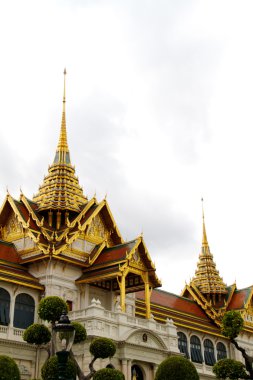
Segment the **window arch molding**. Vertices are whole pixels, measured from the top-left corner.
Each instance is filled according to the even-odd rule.
[[[188,360],[189,358],[188,343],[188,339],[185,333],[180,331],[178,333],[177,331],[178,341],[178,348],[180,352],[181,353],[185,354]]]
[[[227,349],[225,344],[221,342],[218,342],[216,346],[217,356],[217,361],[223,359],[227,358]]]
[[[26,293],[18,293],[15,299],[14,316],[13,326],[17,328],[25,329],[33,323],[34,323],[35,301],[33,297],[30,294]]]
[[[201,342],[200,338],[196,335],[192,335],[190,338],[190,349],[191,361],[197,363],[201,363],[203,362],[202,349]]]
[[[8,291],[4,288],[0,287],[0,325],[4,325],[6,326],[9,324],[10,320],[10,305],[11,299],[9,291]]]
[[[214,365],[216,361],[215,357],[214,346],[213,342],[208,338],[207,337],[204,341],[203,346],[204,344],[204,354],[205,364],[212,366]]]

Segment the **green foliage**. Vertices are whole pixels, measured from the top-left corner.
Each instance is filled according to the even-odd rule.
[[[42,299],[39,304],[38,310],[38,314],[40,318],[46,321],[54,323],[59,320],[61,315],[62,315],[63,311],[67,312],[68,308],[66,303],[62,298],[55,296],[49,296]]]
[[[32,324],[24,331],[23,335],[23,339],[28,343],[38,345],[47,344],[51,339],[51,333],[48,328],[44,325],[40,324]]]
[[[46,361],[42,367],[41,371],[41,375],[43,380],[58,380],[58,360],[57,356],[52,356]],[[67,365],[66,368],[66,378],[68,379],[75,380],[76,378],[77,371],[75,363],[72,359],[68,359]]]
[[[199,380],[199,376],[195,367],[189,360],[183,357],[179,356],[170,356],[169,358],[164,360],[158,367],[155,378],[155,380]]]
[[[13,359],[9,357],[4,355],[0,355],[0,380],[20,380],[20,374],[19,369],[16,363]]]
[[[222,320],[221,330],[223,335],[229,338],[230,339],[235,339],[239,334],[243,327],[243,319],[241,315],[238,311],[228,311],[230,312],[226,312]]]
[[[92,355],[96,358],[106,358],[111,357],[115,354],[116,350],[116,346],[114,342],[110,339],[106,338],[95,338],[90,345],[90,351]]]
[[[80,323],[76,322],[71,322],[75,329],[75,333],[74,344],[82,342],[86,340],[87,334],[85,327]]]
[[[125,380],[125,376],[124,375],[121,371],[115,369],[107,368],[103,368],[105,369],[98,370],[93,377],[93,380]]]
[[[242,379],[246,379],[249,377],[248,376],[245,370],[245,366],[240,362],[232,359],[220,359],[213,367],[213,372],[216,376],[216,378],[221,379],[232,379],[236,380],[240,378]]]

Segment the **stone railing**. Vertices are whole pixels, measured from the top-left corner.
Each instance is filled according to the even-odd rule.
[[[81,310],[69,312],[69,316],[70,320],[84,323],[86,328],[87,334],[91,336],[95,335],[96,336],[106,337],[121,341],[125,339],[131,331],[143,330],[150,331],[154,334],[160,337],[168,348],[173,346],[177,349],[177,332],[172,320],[167,320],[167,323],[163,324],[156,322],[152,317],[149,319],[144,319],[122,312],[120,308],[115,311],[109,311],[102,307],[100,301],[93,299],[90,306],[88,306],[85,310]]]
[[[23,342],[23,335],[24,329],[21,329],[10,326],[1,326],[0,324],[0,338],[5,339],[18,341]]]

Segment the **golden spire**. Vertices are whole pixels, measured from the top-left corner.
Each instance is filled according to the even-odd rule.
[[[55,164],[59,163],[70,164],[70,157],[68,145],[67,141],[66,120],[66,75],[67,73],[65,68],[64,71],[64,82],[63,101],[63,105],[62,116],[61,127],[58,145],[57,148],[54,163]]]
[[[201,199],[202,203],[202,217],[203,231],[202,242],[202,246],[206,246],[204,247],[208,246],[207,236],[206,232],[205,221],[204,213],[203,200],[204,202],[203,198]]]
[[[219,274],[219,272],[216,268],[216,264],[213,260],[213,256],[210,250],[207,238],[205,222],[203,204],[203,198],[202,200],[202,212],[203,226],[202,247],[201,252],[199,256],[199,260],[197,264],[197,269],[195,272],[195,276],[192,280],[193,284],[198,287],[201,292],[207,295],[220,294],[227,294],[226,286]]]
[[[40,186],[38,194],[34,196],[33,200],[38,204],[38,211],[52,210],[65,211],[72,211],[79,212],[84,204],[87,202],[87,198],[84,196],[82,188],[80,187],[78,179],[75,174],[75,170],[70,161],[70,155],[67,141],[66,120],[66,112],[65,108],[66,102],[66,70],[65,68],[64,76],[63,107],[60,134],[55,156],[53,163],[48,170],[48,174],[44,179],[43,184]],[[60,214],[58,214],[58,220],[60,220]]]

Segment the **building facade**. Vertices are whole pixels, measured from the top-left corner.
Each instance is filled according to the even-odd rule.
[[[87,343],[74,346],[74,353],[80,365],[86,372],[91,359],[88,347],[93,337],[110,337],[116,342],[117,350],[114,358],[96,361],[96,369],[110,365],[123,371],[127,380],[131,380],[134,372],[139,380],[153,380],[158,364],[169,355],[184,355],[195,363],[201,379],[213,379],[212,366],[218,359],[226,357],[242,359],[220,332],[220,322],[225,310],[240,310],[245,320],[245,327],[238,340],[253,355],[253,318],[252,287],[238,291],[235,284],[228,286],[224,283],[218,272],[208,245],[204,219],[202,247],[195,275],[180,296],[157,289],[162,286],[142,235],[130,241],[124,241],[111,212],[107,200],[98,201],[95,197],[89,199],[85,196],[71,163],[67,139],[65,111],[65,74],[62,117],[59,140],[54,160],[37,193],[31,200],[21,193],[19,200],[14,199],[8,192],[0,212],[0,354],[7,354],[15,359],[21,371],[22,379],[39,378],[41,367],[46,358],[45,351],[23,342],[22,336],[24,329],[37,320],[37,305],[42,297],[54,295],[64,298],[69,305],[69,319],[85,324],[88,336]]]

